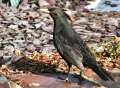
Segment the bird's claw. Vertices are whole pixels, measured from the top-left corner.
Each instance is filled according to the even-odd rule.
[[[64,80],[69,83],[71,82],[69,78],[68,77]]]

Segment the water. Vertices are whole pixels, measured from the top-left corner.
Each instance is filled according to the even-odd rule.
[[[119,12],[120,12],[120,0],[101,0],[97,0],[93,2],[91,2],[91,4],[86,6],[85,8],[95,11],[108,12],[112,11]],[[107,1],[107,5],[106,2],[106,1]]]

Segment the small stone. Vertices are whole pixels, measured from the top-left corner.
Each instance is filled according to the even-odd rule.
[[[42,28],[46,31],[50,33],[54,32],[53,31],[53,27],[51,26],[47,26],[43,28],[42,26]]]
[[[4,54],[4,51],[2,50],[0,50],[0,56],[1,58]]]
[[[20,56],[21,54],[21,50],[17,49],[15,49],[15,54],[16,56]]]
[[[84,17],[79,18],[76,22],[75,20],[74,24],[87,23],[88,23],[88,19]]]
[[[38,37],[41,36],[37,33],[33,32],[32,34],[34,37]]]
[[[38,86],[39,88],[40,84],[38,83],[33,83],[28,85],[31,87],[37,87]]]
[[[33,42],[33,44],[38,46],[39,44],[40,46],[40,42],[41,43],[39,39],[34,39]]]
[[[14,82],[10,81],[8,83],[10,88],[14,88],[12,87],[17,88],[24,88]]]
[[[5,45],[4,50],[11,52],[13,52],[15,50],[13,46],[9,45],[7,46],[6,47]]]
[[[38,24],[35,24],[36,29],[40,28],[42,25],[41,23],[36,23]]]
[[[20,20],[18,24],[21,25],[25,25],[25,26],[29,25],[29,22],[25,20],[21,20],[21,22]]]
[[[32,44],[30,44],[26,47],[28,51],[35,51],[36,49],[34,45]]]
[[[9,28],[14,29],[18,29],[18,25],[13,25],[12,23],[9,27],[8,25]]]
[[[12,58],[11,60],[11,56],[3,56],[3,64],[7,65],[11,64]]]
[[[5,76],[1,75],[0,78],[0,83],[3,84],[7,84],[6,86],[8,86],[8,88],[9,88],[8,84],[8,80],[7,79]]]
[[[45,0],[39,0],[39,6],[41,7],[45,7],[49,5],[49,3]]]
[[[55,48],[54,46],[49,44],[50,45],[46,44],[48,45],[44,45],[42,51],[42,53],[48,53],[52,52]]]
[[[120,37],[120,30],[117,30],[116,33],[117,37]]]
[[[104,51],[104,47],[102,46],[97,48],[96,47],[96,52],[99,53],[105,52]]]
[[[42,44],[47,44],[48,43],[50,39],[50,35],[48,33],[44,32],[41,34],[40,41],[42,41]]]
[[[111,5],[111,1],[105,1],[104,4],[109,5]]]
[[[30,12],[28,14],[29,17],[34,19],[39,17],[40,16],[38,12],[34,11]]]
[[[27,34],[28,38],[31,38],[33,36],[30,34],[31,33]]]
[[[113,7],[117,7],[119,5],[115,4],[111,4],[110,6]]]
[[[17,39],[13,41],[16,43],[24,43],[25,41],[26,40],[21,40]]]

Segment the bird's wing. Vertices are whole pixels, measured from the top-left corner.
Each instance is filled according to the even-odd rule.
[[[63,44],[62,40],[57,36],[53,39],[55,40],[53,41],[55,46],[60,54],[62,56],[64,52],[64,48],[62,44]]]
[[[83,39],[80,38],[79,34],[78,34],[73,30],[75,29],[73,29],[72,28],[67,31],[71,31],[71,35],[69,32],[69,34],[65,34],[69,36],[66,36],[66,39],[69,46],[72,47],[72,48],[75,52],[77,55],[81,57],[82,55],[83,59],[83,63],[87,65],[92,65],[90,64],[96,65],[97,63],[95,57],[92,53],[89,48],[83,40]]]
[[[66,37],[61,36],[63,35],[58,35],[56,38],[56,40],[57,44],[55,45],[57,49],[60,54],[67,62],[71,63],[76,66],[80,68],[83,68],[82,61],[82,56],[81,51],[80,51],[75,48],[71,46],[71,41],[70,43],[68,39],[66,39]]]
[[[64,45],[65,51],[64,55],[65,53],[67,56],[67,53],[69,57],[69,61],[71,61],[71,63],[81,69],[85,69],[84,68],[82,61],[83,63],[83,57],[81,53],[81,51],[79,51],[76,49],[67,44]]]
[[[89,65],[93,64],[91,65],[96,65],[97,64],[96,59],[94,55],[91,51],[90,49],[84,41],[79,37],[78,37],[77,41],[77,45],[73,47],[79,47],[78,50],[81,50],[83,56],[83,60],[84,64],[89,66]]]

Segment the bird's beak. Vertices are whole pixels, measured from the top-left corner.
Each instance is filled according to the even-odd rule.
[[[74,22],[75,20],[75,14],[78,12],[68,10],[64,12],[66,12],[66,13],[69,17],[71,22]]]
[[[51,12],[46,8],[41,8],[40,10],[41,12],[49,14]]]

